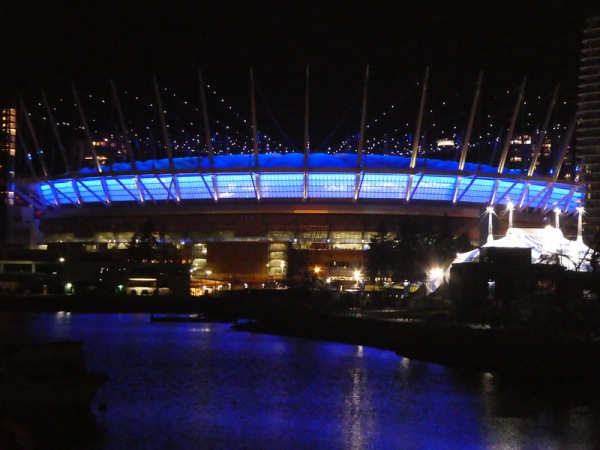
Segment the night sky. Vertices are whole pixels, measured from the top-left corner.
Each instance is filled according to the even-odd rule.
[[[315,123],[343,115],[344,107],[361,90],[366,64],[370,64],[369,113],[377,115],[394,101],[410,96],[412,110],[426,66],[430,68],[430,96],[432,103],[467,91],[469,98],[480,71],[484,72],[483,90],[491,96],[501,91],[514,90],[527,75],[529,96],[549,96],[557,83],[561,83],[560,100],[574,104],[584,18],[600,14],[599,1],[559,1],[337,1],[65,1],[23,0],[0,2],[0,24],[2,31],[0,78],[0,95],[6,99],[18,91],[29,102],[37,101],[41,87],[52,97],[69,93],[72,82],[84,93],[105,91],[111,78],[121,89],[143,86],[152,96],[152,75],[156,75],[160,83],[197,100],[197,70],[202,69],[206,81],[217,86],[238,109],[248,109],[248,69],[252,65],[258,89],[284,129],[294,121],[296,128],[289,133],[299,137],[303,118],[304,74],[307,63],[311,72],[311,113]]]

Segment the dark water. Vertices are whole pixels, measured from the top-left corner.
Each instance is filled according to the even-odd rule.
[[[48,340],[73,339],[82,340],[89,369],[107,373],[111,379],[97,400],[107,400],[107,411],[100,411],[97,404],[92,405],[92,423],[83,427],[74,419],[69,419],[59,427],[42,427],[5,421],[2,428],[5,434],[17,434],[23,448],[100,449],[309,449],[402,449],[529,448],[552,449],[597,447],[600,421],[595,407],[559,397],[558,393],[540,393],[503,387],[489,374],[463,372],[402,358],[391,352],[362,347],[233,331],[228,324],[176,323],[150,323],[148,315],[42,314],[31,315],[0,313],[0,339]]]

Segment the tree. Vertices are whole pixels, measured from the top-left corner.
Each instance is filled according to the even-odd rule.
[[[158,259],[159,255],[159,248],[158,233],[154,231],[154,227],[152,222],[148,221],[142,229],[141,231],[136,231],[132,237],[128,245],[128,253],[130,261],[139,263],[152,261]]]
[[[368,276],[372,278],[388,278],[393,277],[395,270],[396,260],[395,243],[390,233],[388,233],[385,224],[382,223],[379,228],[378,233],[372,236],[367,254],[366,263]]]
[[[409,217],[402,222],[397,233],[392,235],[386,231],[385,226],[381,226],[377,233],[371,237],[371,244],[366,256],[368,273],[372,277],[390,277],[395,281],[423,279],[428,270],[436,266],[444,267],[451,262],[457,252],[468,251],[472,246],[466,233],[454,234],[446,216],[436,228],[432,222],[417,223],[414,219]]]

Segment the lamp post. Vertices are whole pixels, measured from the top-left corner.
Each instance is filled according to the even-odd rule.
[[[489,242],[493,241],[493,221],[494,207],[491,205],[486,208],[486,211],[488,215],[488,231],[487,242]]]
[[[512,202],[508,202],[507,207],[507,209],[509,213],[509,218],[508,229],[513,228],[513,212],[515,208],[513,203]]]

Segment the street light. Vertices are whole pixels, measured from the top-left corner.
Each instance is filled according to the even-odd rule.
[[[493,241],[493,221],[494,207],[491,205],[486,208],[486,211],[488,215],[488,232],[487,241],[489,242]]]
[[[556,229],[560,229],[560,221],[561,209],[557,207],[554,208],[555,220],[555,227]]]
[[[507,204],[507,209],[509,213],[509,220],[508,229],[513,228],[513,212],[515,208],[514,203],[513,205],[512,201],[509,201]]]

